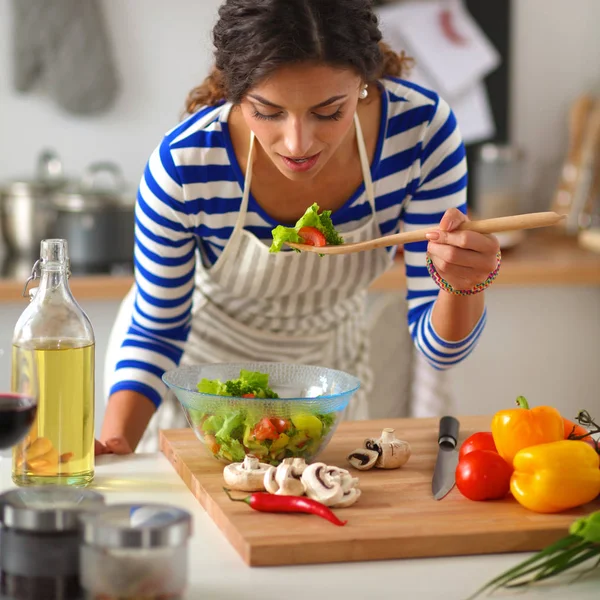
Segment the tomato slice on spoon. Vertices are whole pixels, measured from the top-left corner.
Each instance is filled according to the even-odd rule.
[[[327,245],[326,239],[323,233],[314,227],[301,227],[298,233],[303,240],[304,244],[317,247],[323,247]]]

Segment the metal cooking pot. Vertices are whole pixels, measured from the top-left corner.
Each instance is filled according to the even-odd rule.
[[[35,178],[22,178],[7,182],[0,186],[0,218],[2,237],[8,251],[9,255],[31,258],[38,254],[40,241],[48,236],[54,220],[55,215],[50,198],[51,194],[66,185],[67,181],[63,176],[62,163],[54,151],[50,150],[44,150],[39,155]]]
[[[51,197],[56,216],[52,229],[54,237],[68,240],[71,266],[73,271],[104,272],[119,264],[131,264],[133,260],[135,195],[128,190],[120,169],[116,164],[109,162],[98,162],[89,166],[83,176],[80,183],[70,185],[53,193]],[[108,183],[100,184],[103,177],[108,179]]]

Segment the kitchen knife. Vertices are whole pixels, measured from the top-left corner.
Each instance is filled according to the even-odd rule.
[[[432,492],[435,499],[440,500],[443,498],[451,491],[455,484],[455,473],[458,462],[458,449],[459,422],[456,418],[449,416],[445,416],[440,419],[438,439],[438,454],[433,476],[432,485]]]

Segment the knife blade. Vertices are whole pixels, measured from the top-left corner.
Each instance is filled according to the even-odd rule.
[[[458,462],[458,452],[457,448],[460,424],[458,420],[451,416],[445,416],[440,419],[438,439],[438,454],[435,466],[432,482],[432,492],[435,500],[440,500],[446,496],[453,488],[455,484],[455,473]]]

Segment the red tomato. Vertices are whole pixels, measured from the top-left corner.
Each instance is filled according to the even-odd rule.
[[[587,436],[581,439],[588,441],[587,440],[591,439],[587,429],[580,425],[563,417],[564,429],[564,438],[567,439],[572,432],[576,436]]]
[[[276,429],[272,422],[266,417],[259,421],[255,427],[253,431],[253,435],[256,440],[261,441],[268,440],[266,439],[274,440],[278,438],[279,434]]]
[[[460,459],[456,471],[456,485],[463,496],[476,501],[500,499],[506,496],[510,489],[510,481],[513,469],[498,453],[488,450],[473,450]]]
[[[248,394],[243,394],[243,396],[241,397],[248,398],[255,398],[255,394],[253,393],[246,393]]]
[[[497,453],[497,449],[491,432],[479,432],[472,435],[465,440],[461,446],[459,452],[459,460],[469,453],[475,450],[489,450]]]
[[[312,227],[302,227],[298,233],[303,240],[305,244],[317,247],[321,247],[326,246],[326,239],[323,233],[316,228]]]
[[[281,418],[271,418],[270,420],[271,422],[274,426],[278,433],[282,433],[289,429],[290,427],[290,423],[288,420]]]

